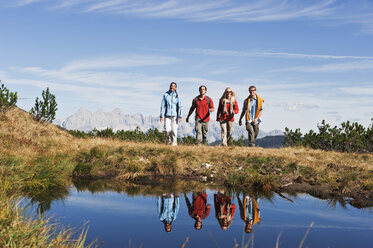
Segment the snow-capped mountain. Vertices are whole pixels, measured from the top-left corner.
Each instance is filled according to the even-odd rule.
[[[117,108],[110,112],[106,112],[99,110],[93,113],[82,107],[76,112],[76,113],[62,120],[56,120],[54,123],[69,130],[89,131],[95,129],[102,129],[111,128],[115,131],[120,130],[134,130],[137,126],[143,131],[147,131],[149,128],[154,129],[163,130],[163,123],[159,123],[159,117],[149,116],[144,116],[141,114],[127,115]],[[180,124],[178,130],[178,137],[190,135],[195,136],[194,127],[194,118],[191,117],[189,123],[185,123],[185,118]],[[208,138],[208,142],[213,142],[221,139],[220,136],[221,129],[219,123],[211,120],[209,124],[209,128],[207,136]],[[235,125],[232,134],[234,138],[239,138],[242,134],[246,139],[247,135],[247,132],[244,126]],[[283,135],[283,132],[279,130],[274,130],[269,132],[259,131],[258,139],[267,136]]]

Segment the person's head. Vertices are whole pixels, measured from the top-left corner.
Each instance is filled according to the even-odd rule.
[[[201,85],[199,88],[199,91],[200,95],[205,95],[207,91],[207,87],[205,85]]]
[[[175,90],[176,92],[177,84],[175,82],[171,82],[170,87],[169,86],[170,91],[174,92]]]
[[[222,229],[223,231],[224,229],[224,231],[228,229],[232,223],[232,221],[228,221],[226,217],[219,219],[218,220],[218,221]]]
[[[198,219],[196,219],[194,226],[196,230],[200,230],[202,227],[202,223],[200,219],[196,220]]]
[[[166,232],[171,232],[172,228],[172,224],[167,222],[164,222],[164,228]]]
[[[250,221],[246,222],[244,231],[247,233],[250,233],[252,230],[252,225]]]
[[[234,100],[235,94],[232,90],[231,88],[227,87],[224,92],[222,96],[222,98],[231,99],[233,98]]]
[[[254,97],[256,94],[256,87],[254,86],[250,86],[249,89],[250,97]]]

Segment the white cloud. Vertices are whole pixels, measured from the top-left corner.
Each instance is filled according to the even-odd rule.
[[[179,19],[196,22],[226,21],[227,22],[259,22],[280,21],[300,19],[313,19],[328,25],[351,24],[349,23],[360,25],[364,33],[373,34],[372,5],[368,0],[362,4],[358,4],[354,1],[330,0],[317,0],[313,1],[291,0],[254,0],[250,1],[230,0],[207,0],[203,1],[193,0],[186,1],[182,0],[91,0],[19,0],[15,2],[11,0],[6,0],[13,6],[19,7],[38,3],[43,1],[47,9],[52,11],[61,10],[70,10],[75,12],[92,13],[98,13],[139,17],[150,18],[165,18]]]
[[[366,95],[373,95],[373,87],[343,87],[338,89],[344,92],[348,95],[361,95],[359,96]],[[373,84],[372,82],[371,85]]]
[[[270,71],[273,72],[289,71],[304,72],[325,72],[323,73],[332,72],[341,72],[360,71],[373,70],[373,61],[367,60],[363,60],[361,61],[350,62],[342,63],[333,63],[316,66],[299,66],[293,67],[283,68],[272,70]]]
[[[122,57],[106,57],[96,58],[85,60],[80,60],[71,62],[64,67],[61,71],[71,71],[91,69],[121,68],[134,67],[143,66],[147,66],[164,65],[171,64],[181,61],[178,59],[173,57],[159,56],[154,56],[132,55]]]
[[[373,60],[373,56],[362,56],[340,55],[316,54],[294,53],[277,52],[265,51],[255,51],[249,52],[245,51],[229,50],[205,49],[187,49],[184,48],[176,50],[169,50],[172,51],[177,51],[194,54],[199,54],[217,56],[245,57],[273,57],[293,59],[318,59],[341,60],[350,59],[357,60]]]
[[[277,103],[272,105],[274,107],[281,107],[286,111],[300,111],[306,109],[315,109],[319,108],[319,106],[315,104],[296,103],[292,104],[284,103]]]

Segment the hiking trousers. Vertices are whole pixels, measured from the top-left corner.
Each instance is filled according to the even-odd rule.
[[[229,141],[230,141],[232,132],[233,122],[234,121],[220,121],[221,131],[221,136],[222,144],[223,146],[227,146]]]
[[[178,121],[176,116],[172,116],[168,117],[165,117],[164,120],[164,130],[166,138],[166,144],[170,144],[172,139],[172,145],[176,146],[177,144],[177,137]]]
[[[199,144],[206,143],[207,141],[206,137],[208,130],[208,122],[203,122],[201,119],[197,118],[195,120],[195,126],[196,138],[197,144]]]
[[[248,132],[248,136],[249,146],[255,146],[255,139],[257,138],[259,131],[259,123],[255,124],[247,122],[246,123],[246,128]]]

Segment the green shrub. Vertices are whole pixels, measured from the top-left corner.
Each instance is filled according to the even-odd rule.
[[[357,123],[352,123],[349,121],[341,123],[341,127],[332,127],[323,120],[318,126],[318,132],[311,130],[302,137],[302,134],[298,128],[294,131],[285,128],[285,140],[284,142],[285,146],[303,146],[328,151],[351,152],[373,152],[373,125],[371,125],[367,128],[365,128],[361,125]]]
[[[0,88],[0,110],[6,110],[11,107],[16,105],[18,97],[17,94],[17,92],[11,92],[2,84]],[[0,81],[1,83],[1,79]]]
[[[55,99],[55,95],[50,93],[48,87],[47,90],[42,92],[42,97],[43,99],[41,100],[37,97],[35,101],[35,106],[30,110],[30,114],[34,115],[36,119],[36,120],[41,121],[41,120],[49,122],[52,122],[55,118],[56,113],[57,109],[57,104]]]

